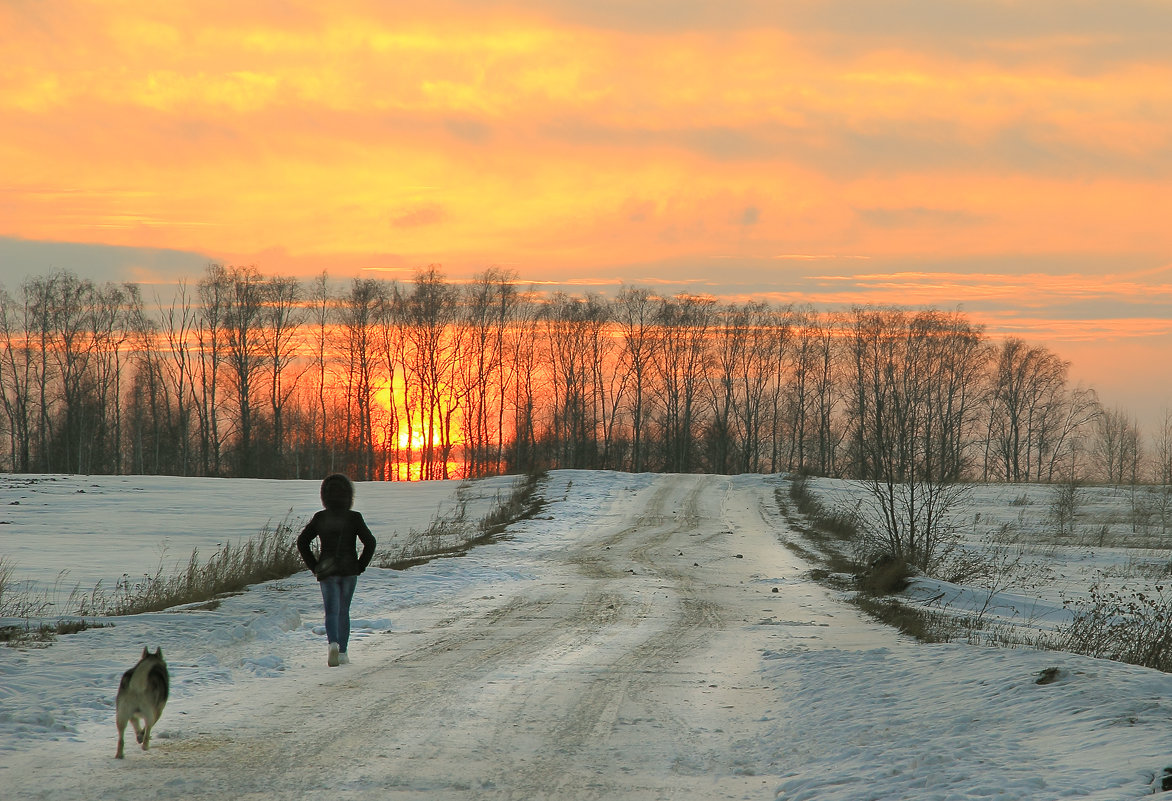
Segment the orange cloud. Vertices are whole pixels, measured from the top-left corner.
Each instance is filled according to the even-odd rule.
[[[672,13],[520,0],[489,8],[475,3],[280,5],[233,3],[28,3],[0,6],[6,65],[0,72],[0,237],[187,249],[214,254],[289,254],[274,270],[318,261],[452,265],[456,275],[504,260],[551,280],[634,264],[722,263],[733,274],[739,259],[776,259],[781,273],[811,256],[945,264],[913,297],[1005,299],[1020,288],[948,277],[947,264],[976,257],[1005,259],[1005,271],[1028,270],[1033,257],[1094,256],[1108,273],[1172,253],[1172,238],[1162,212],[1172,202],[1172,155],[1165,144],[1172,98],[1172,62],[1165,56],[1107,59],[1108,44],[1080,14],[1030,15],[1016,34],[980,15],[970,31],[941,13],[875,15],[870,33],[842,4],[696,3]],[[875,280],[855,285],[857,295],[892,290]],[[1143,37],[1115,26],[1111,37]]]

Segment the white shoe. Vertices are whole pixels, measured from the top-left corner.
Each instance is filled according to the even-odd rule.
[[[327,662],[328,666],[333,667],[338,666],[340,658],[339,647],[338,643],[329,643],[328,648],[328,657]]]
[[[338,655],[338,664],[343,665],[349,664],[350,661],[346,652],[340,652]]]

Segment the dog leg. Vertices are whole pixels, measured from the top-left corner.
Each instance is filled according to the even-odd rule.
[[[115,757],[119,759],[124,758],[124,730],[127,722],[119,718],[117,722],[118,728],[118,740],[116,753]]]
[[[141,739],[142,749],[144,751],[148,750],[151,730],[156,720],[149,716],[144,716],[144,724],[143,735]]]

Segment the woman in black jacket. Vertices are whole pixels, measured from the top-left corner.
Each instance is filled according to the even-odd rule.
[[[326,477],[321,484],[320,494],[324,509],[313,516],[296,541],[298,550],[307,567],[316,575],[322,593],[328,646],[328,665],[332,667],[349,662],[347,648],[350,630],[349,610],[356,586],[357,578],[371,562],[377,543],[360,513],[351,509],[354,491],[352,482],[343,474],[335,473]],[[314,539],[321,541],[316,556],[310,546]],[[363,548],[360,557],[357,552],[357,540],[362,542]]]

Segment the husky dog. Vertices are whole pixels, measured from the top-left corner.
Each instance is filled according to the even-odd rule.
[[[124,732],[128,722],[133,724],[137,740],[144,751],[148,749],[151,730],[161,715],[169,695],[169,674],[160,647],[152,655],[144,645],[141,658],[137,665],[123,674],[116,698],[116,717],[118,732],[116,758],[123,758]]]

